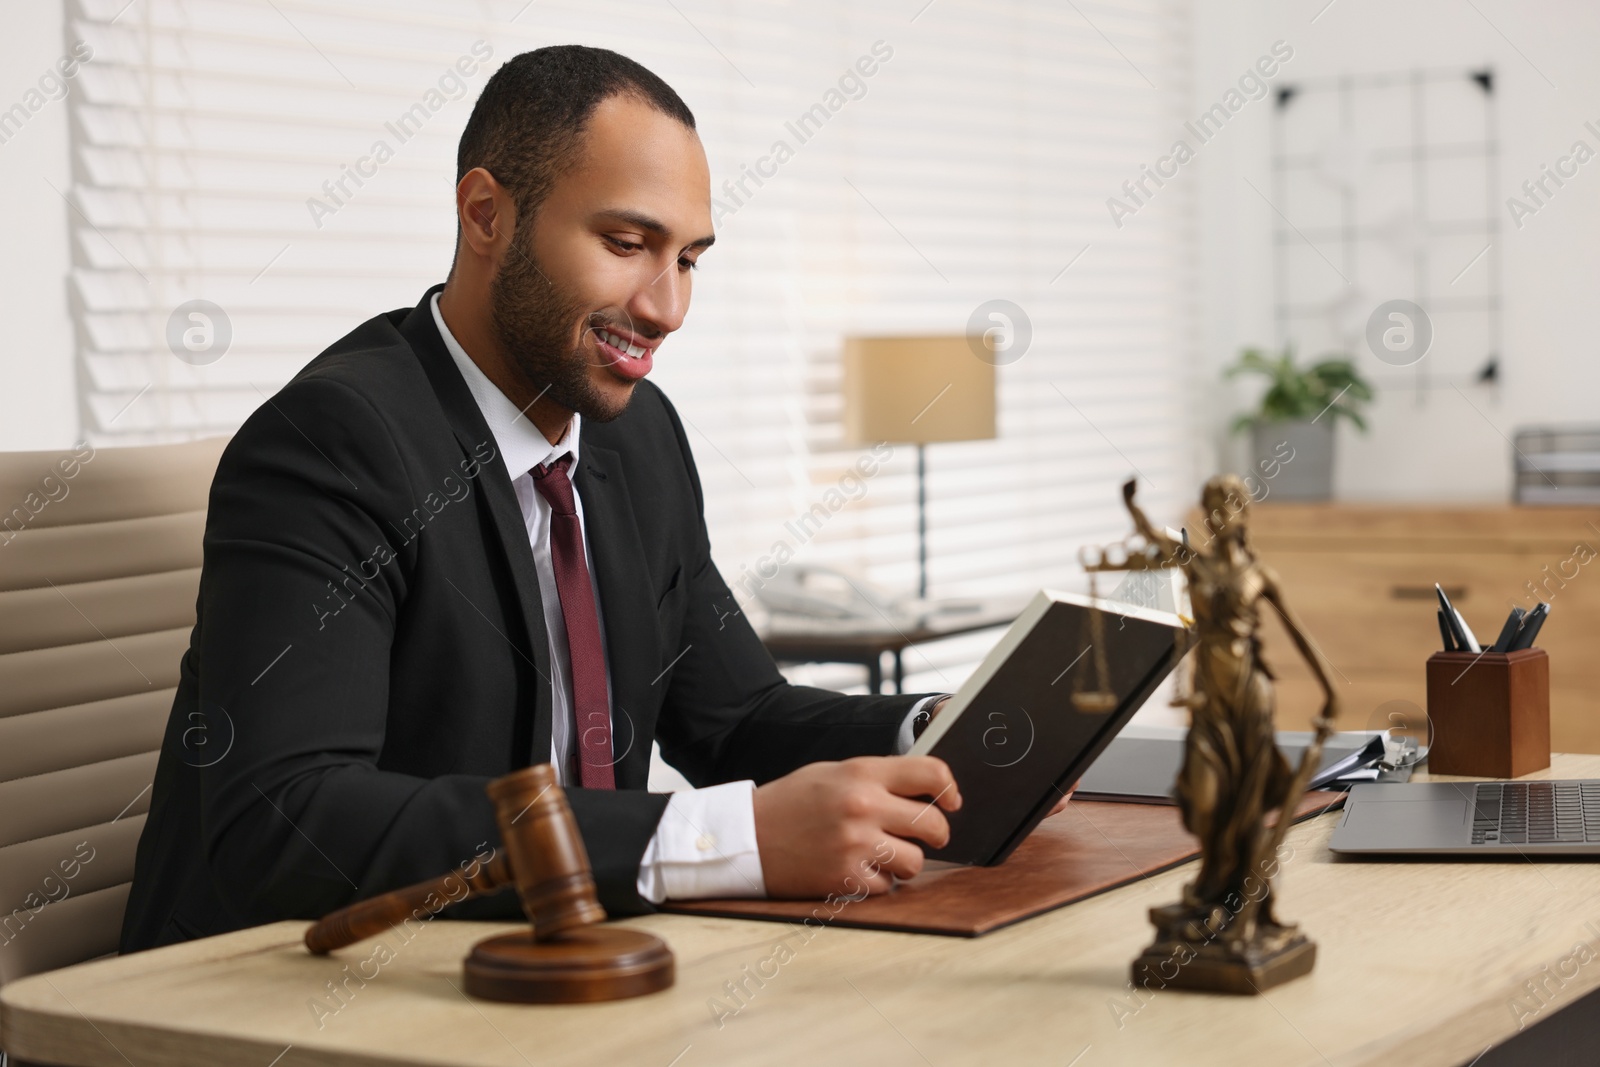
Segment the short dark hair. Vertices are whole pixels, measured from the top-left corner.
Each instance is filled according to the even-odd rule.
[[[646,67],[612,50],[579,45],[556,45],[518,54],[493,73],[478,99],[458,144],[457,183],[473,168],[484,167],[511,193],[521,218],[529,219],[550,191],[558,175],[576,161],[576,152],[591,115],[602,101],[614,95],[628,95],[695,129],[695,117],[675,91]]]

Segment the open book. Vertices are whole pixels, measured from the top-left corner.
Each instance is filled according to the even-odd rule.
[[[910,754],[939,756],[950,766],[963,797],[963,808],[948,815],[952,839],[944,849],[927,851],[929,859],[990,866],[1004,860],[1076,781],[1164,679],[1192,643],[1192,633],[1176,614],[1051,590],[1041,590],[920,737]],[[1092,604],[1099,608],[1102,649],[1095,649]]]

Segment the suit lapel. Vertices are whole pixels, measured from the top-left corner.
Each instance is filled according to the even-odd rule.
[[[614,752],[620,753],[614,768],[617,788],[643,789],[647,785],[654,720],[650,690],[660,662],[660,639],[653,610],[652,589],[623,466],[616,452],[585,439],[580,446],[580,464],[574,483],[582,501],[585,532],[593,559],[606,641],[611,689]]]
[[[550,679],[549,646],[536,570],[521,510],[511,483],[511,476],[496,446],[493,460],[483,464],[478,483],[486,500],[494,532],[513,579],[524,625],[521,633],[504,634],[524,662],[532,662],[540,680],[536,692],[531,753],[513,753],[512,765],[519,767],[535,754],[534,762],[545,762],[551,749],[552,696]],[[494,437],[446,348],[433,320],[430,301],[438,286],[426,292],[421,303],[399,325],[421,362],[464,454],[472,457],[485,441],[494,446]]]

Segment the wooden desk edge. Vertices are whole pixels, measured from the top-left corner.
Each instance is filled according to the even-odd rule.
[[[51,980],[55,974],[118,971],[115,982],[138,981],[141,976],[173,970],[181,955],[183,964],[229,959],[294,945],[303,936],[304,921],[286,921],[147,953],[103,959],[17,980],[0,989],[0,1044],[15,1057],[61,1062],[123,1063],[125,1048],[138,1067],[185,1067],[187,1037],[155,1024],[91,1019]],[[1522,1030],[1511,1004],[1524,991],[1517,983],[1532,974],[1509,976],[1504,984],[1441,1016],[1375,1035],[1372,1040],[1330,1061],[1342,1066],[1409,1062],[1418,1067],[1461,1067],[1490,1047],[1510,1039]],[[269,1062],[285,1049],[255,1038],[208,1034],[217,1063],[261,1064]],[[1582,966],[1540,1005],[1530,1024],[1535,1025],[1600,987],[1600,967]],[[393,1056],[364,1056],[340,1049],[296,1045],[296,1064],[394,1064]],[[1302,822],[1291,833],[1316,837],[1304,843],[1323,849],[1335,810]],[[1551,767],[1528,778],[1577,776],[1561,765],[1572,757],[1554,756]],[[493,934],[497,924],[451,923]],[[85,1038],[80,1021],[89,1021],[99,1037]],[[498,924],[509,930],[518,924]]]

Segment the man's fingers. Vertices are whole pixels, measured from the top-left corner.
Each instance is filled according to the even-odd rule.
[[[893,835],[885,835],[875,848],[872,862],[883,871],[901,879],[910,879],[920,873],[924,864],[924,856],[920,847],[915,843]]]
[[[930,756],[899,756],[883,761],[880,779],[887,790],[901,797],[932,797],[938,806],[948,811],[958,810],[961,805],[961,796],[953,776],[943,760]]]
[[[903,838],[920,840],[935,848],[941,848],[948,844],[950,833],[948,821],[938,805],[921,799],[909,799],[891,796],[886,800],[881,818],[882,829]]]
[[[1077,788],[1075,783],[1066,793],[1059,798],[1052,808],[1047,817],[1058,814],[1066,808]]]
[[[864,886],[869,896],[889,892],[893,886],[893,879],[889,870],[880,863],[867,861],[862,864],[857,873],[846,877],[845,882],[846,895],[858,896]]]

